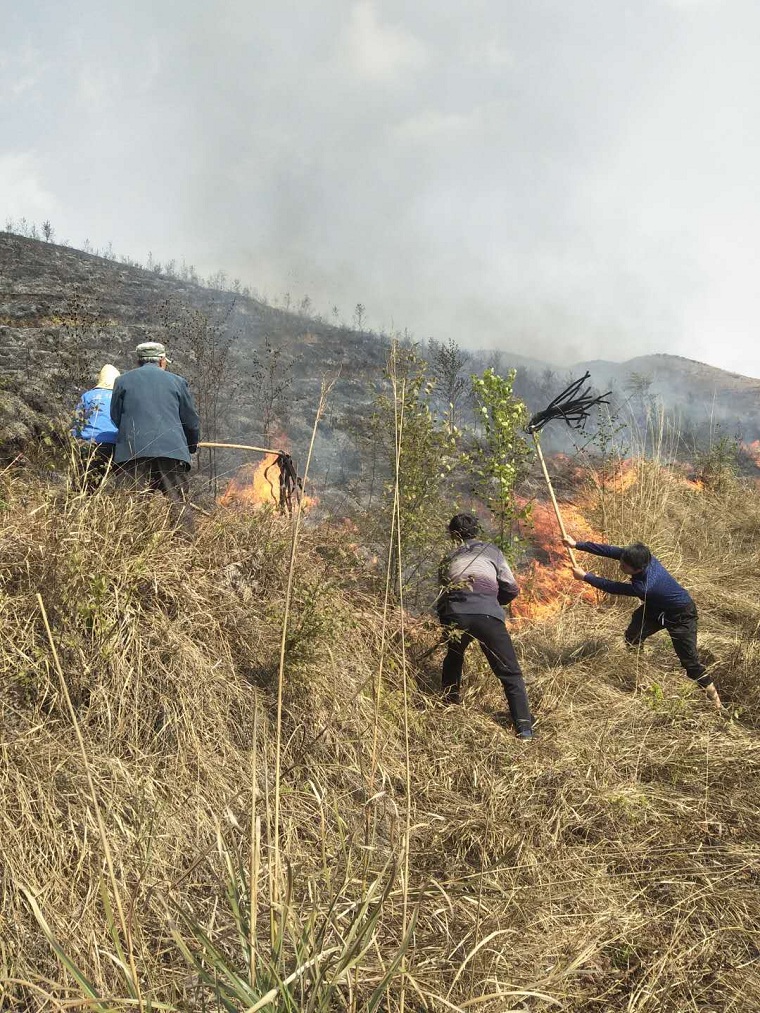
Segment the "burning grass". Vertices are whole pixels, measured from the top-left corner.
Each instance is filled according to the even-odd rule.
[[[697,490],[652,464],[639,463],[630,485],[589,493],[576,520],[614,541],[643,537],[693,592],[701,611],[701,641],[735,721],[714,715],[677,669],[668,644],[652,641],[638,657],[624,651],[620,634],[631,605],[579,600],[576,584],[561,610],[524,626],[516,636],[539,724],[537,740],[523,746],[493,717],[504,702],[483,661],[470,655],[465,705],[444,710],[430,690],[439,658],[413,663],[438,633],[423,619],[407,620],[408,779],[399,616],[391,607],[384,632],[383,606],[344,534],[315,526],[304,532],[295,574],[292,623],[286,641],[279,809],[282,879],[273,883],[276,683],[292,521],[267,508],[201,520],[195,543],[174,534],[160,498],[82,497],[7,473],[0,480],[0,635],[2,726],[0,761],[0,1008],[53,1010],[72,1003],[102,1009],[170,1008],[397,1010],[403,990],[407,1010],[750,1010],[760,1007],[757,937],[760,861],[757,547],[760,507],[739,482],[719,496]],[[36,594],[42,594],[64,677],[58,677]],[[65,699],[64,682],[84,744],[83,755]]]
[[[219,500],[221,506],[232,506],[237,508],[256,509],[264,505],[277,505],[279,501],[279,478],[276,454],[268,454],[258,463],[249,463],[240,467],[227,485]]]
[[[522,525],[521,538],[528,547],[529,558],[521,572],[521,594],[512,607],[512,613],[519,626],[556,617],[580,598],[595,604],[599,595],[590,587],[573,583],[567,549],[563,546],[557,520],[550,502],[540,499],[531,503],[527,519]],[[607,514],[611,502],[618,509],[628,501],[628,490],[642,482],[647,462],[622,459],[601,474],[593,470],[583,471],[563,455],[557,455],[560,466],[570,480],[572,500],[565,498],[560,506],[566,529],[578,540],[603,542],[608,539],[605,533],[609,525]],[[631,541],[633,536],[625,535],[622,540]]]

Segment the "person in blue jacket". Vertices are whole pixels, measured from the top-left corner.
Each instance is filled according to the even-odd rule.
[[[697,628],[698,618],[696,606],[690,595],[652,554],[649,548],[639,541],[624,547],[576,540],[568,536],[562,540],[568,546],[593,555],[619,560],[621,571],[630,578],[629,582],[610,580],[587,572],[576,566],[572,568],[574,577],[606,593],[639,598],[643,602],[633,613],[624,635],[626,643],[632,647],[638,647],[648,638],[662,629],[667,629],[678,658],[688,677],[703,689],[713,707],[721,709],[721,700],[712,679],[699,659],[697,647]]]
[[[75,409],[71,435],[79,442],[83,464],[89,487],[93,488],[99,484],[108,469],[113,457],[118,431],[110,416],[110,407],[114,383],[121,373],[113,365],[105,364],[100,371],[95,387],[82,395]]]
[[[135,349],[138,367],[119,376],[115,383],[110,408],[111,419],[118,430],[114,458],[123,482],[135,485],[143,485],[162,492],[178,507],[183,507],[188,495],[191,457],[196,451],[200,436],[200,422],[186,378],[167,371],[169,361],[164,344],[157,342],[143,342]],[[187,517],[181,514],[183,521],[189,525]]]

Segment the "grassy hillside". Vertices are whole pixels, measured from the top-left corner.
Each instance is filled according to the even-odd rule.
[[[733,483],[717,497],[650,463],[636,462],[629,487],[582,498],[587,523],[614,540],[642,536],[695,594],[702,616],[701,641],[732,717],[715,714],[676,668],[668,642],[654,640],[639,656],[625,652],[620,633],[631,605],[570,599],[543,622],[522,619],[517,639],[538,724],[536,740],[519,744],[501,721],[501,691],[478,655],[469,654],[467,699],[460,708],[441,706],[434,691],[440,655],[416,661],[438,636],[432,624],[383,605],[382,579],[348,527],[316,525],[303,529],[289,591],[292,523],[272,513],[216,512],[191,543],[173,532],[161,499],[103,494],[88,498],[11,468],[0,476],[0,842],[0,1009],[352,1010],[719,1011],[760,1009],[757,933],[760,777],[757,578],[760,511],[755,491]]]

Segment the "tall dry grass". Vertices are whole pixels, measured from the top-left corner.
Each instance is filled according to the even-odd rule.
[[[201,519],[195,542],[175,532],[160,498],[82,495],[10,472],[0,477],[0,644],[2,723],[0,750],[0,1009],[398,1009],[403,989],[407,1010],[749,1010],[760,1007],[757,957],[760,754],[758,739],[756,548],[760,513],[755,492],[738,483],[719,496],[697,491],[657,464],[641,463],[639,479],[624,493],[607,493],[604,522],[610,539],[644,537],[693,593],[701,611],[701,638],[733,720],[712,713],[678,669],[668,643],[653,641],[637,656],[625,652],[620,636],[631,603],[576,604],[550,623],[525,628],[517,639],[539,723],[537,740],[522,745],[494,717],[503,705],[499,687],[479,658],[470,656],[465,705],[444,709],[433,692],[438,658],[414,661],[438,635],[431,623],[408,616],[402,643],[398,608],[375,597],[376,579],[346,530],[304,527],[290,587],[290,622],[280,658],[292,539],[291,523],[271,512]],[[274,794],[277,769],[281,882],[274,885]],[[42,597],[63,679],[58,673],[37,595]],[[282,692],[280,745],[277,749],[278,685]]]

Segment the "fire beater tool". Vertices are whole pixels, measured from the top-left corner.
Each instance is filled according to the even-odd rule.
[[[301,479],[297,476],[297,472],[291,455],[277,449],[229,443],[213,442],[198,442],[198,448],[221,449],[236,449],[276,456],[276,460],[266,468],[264,474],[272,489],[272,494],[274,499],[274,487],[268,475],[271,468],[277,466],[279,473],[279,507],[281,511],[291,513],[294,498],[298,502],[302,487]]]
[[[568,537],[540,444],[539,433],[551,421],[561,419],[572,428],[583,429],[593,406],[604,404],[608,404],[609,391],[602,395],[592,395],[590,386],[583,386],[590,378],[590,373],[586,372],[583,377],[575,381],[564,390],[543,410],[533,415],[526,428],[531,435],[548,489],[559,528],[563,538]],[[572,547],[566,546],[572,565],[577,567],[577,561]]]

